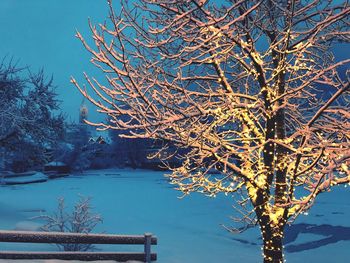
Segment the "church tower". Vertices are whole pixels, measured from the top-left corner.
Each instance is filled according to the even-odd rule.
[[[85,124],[84,120],[86,120],[88,116],[88,109],[85,103],[85,102],[84,98],[80,106],[79,115],[79,123],[81,124]]]

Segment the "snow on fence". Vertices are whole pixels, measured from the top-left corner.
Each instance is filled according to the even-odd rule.
[[[71,251],[53,252],[14,251],[0,251],[0,259],[49,259],[72,260],[92,261],[93,260],[114,260],[122,262],[133,260],[141,261],[149,263],[158,259],[156,253],[151,253],[151,245],[157,245],[157,238],[148,232],[143,235],[121,235],[99,234],[66,233],[58,232],[44,232],[22,231],[4,231],[0,230],[0,242],[43,243],[68,243],[91,244],[115,244],[144,245],[144,252],[80,252],[82,251],[75,252]]]

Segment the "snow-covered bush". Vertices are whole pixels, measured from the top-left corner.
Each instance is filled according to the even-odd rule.
[[[58,199],[58,204],[57,211],[50,215],[45,214],[35,218],[46,221],[46,224],[40,230],[51,232],[60,232],[83,233],[90,233],[94,229],[97,224],[102,222],[102,217],[98,214],[92,212],[91,202],[91,198],[85,197],[80,196],[79,200],[75,203],[73,211],[71,213],[67,212],[65,205],[65,201],[62,197]],[[67,251],[84,251],[93,250],[94,246],[91,244],[56,244],[60,250]]]

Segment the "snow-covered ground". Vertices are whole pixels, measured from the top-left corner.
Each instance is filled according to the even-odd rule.
[[[103,232],[119,234],[142,234],[146,232],[151,232],[158,236],[158,245],[152,249],[158,253],[158,263],[208,263],[217,262],[224,263],[241,262],[252,263],[261,262],[261,240],[257,229],[251,229],[240,235],[233,235],[226,232],[219,224],[230,224],[229,216],[235,213],[231,207],[232,199],[220,195],[215,198],[209,198],[196,193],[179,200],[180,193],[174,190],[163,177],[163,173],[144,170],[122,170],[111,169],[98,171],[88,171],[83,174],[49,181],[45,183],[16,186],[1,186],[0,191],[0,229],[23,229],[35,227],[31,222],[30,218],[40,214],[40,210],[50,214],[56,209],[58,197],[65,197],[68,208],[78,199],[78,195],[91,196],[95,212],[100,213],[105,221],[96,228],[96,232]],[[301,216],[288,231],[286,238],[286,258],[288,262],[313,262],[324,263],[328,262],[341,263],[349,262],[350,254],[350,189],[337,188],[332,193],[323,194],[308,216]],[[15,247],[22,249],[38,249],[42,248],[55,250],[55,246],[45,245],[1,244],[2,250]],[[112,246],[99,247],[104,250],[142,250],[142,247]]]

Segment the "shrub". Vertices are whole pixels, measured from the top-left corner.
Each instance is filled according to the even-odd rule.
[[[51,232],[59,232],[82,233],[90,233],[98,223],[102,222],[102,217],[98,214],[92,213],[91,201],[91,197],[84,197],[80,196],[79,200],[77,202],[74,206],[74,210],[70,213],[66,211],[65,201],[62,197],[58,199],[58,204],[57,211],[50,215],[41,215],[36,218],[46,221],[45,225],[41,227],[41,230]],[[93,250],[96,248],[91,244],[71,244],[56,244],[60,250],[67,251],[84,251]]]

